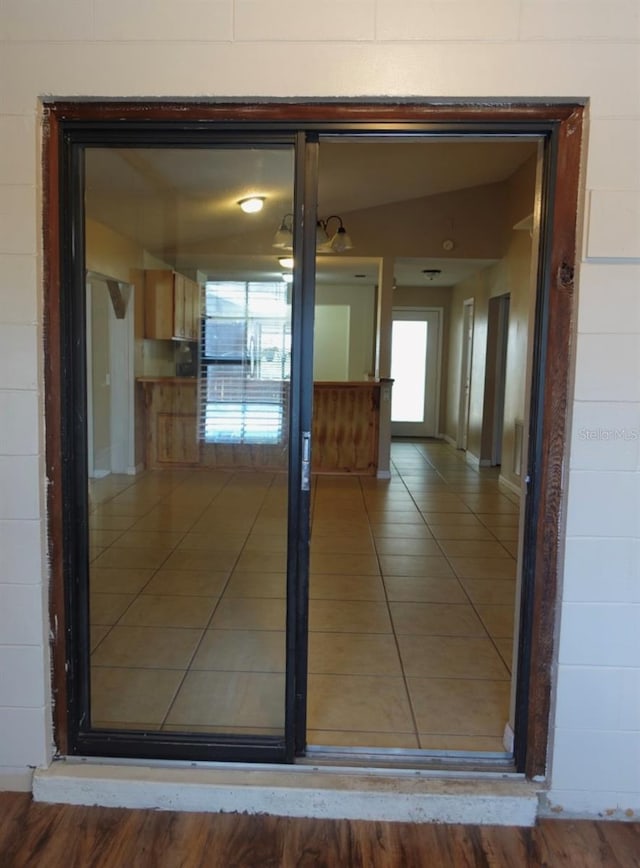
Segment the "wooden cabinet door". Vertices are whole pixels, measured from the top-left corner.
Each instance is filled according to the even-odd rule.
[[[156,339],[178,339],[194,341],[198,340],[199,334],[200,304],[200,287],[196,282],[180,274],[167,269],[153,269],[145,271],[145,337]]]
[[[186,301],[186,286],[188,282],[184,276],[174,272],[174,328],[173,335],[175,338],[184,339],[188,337],[187,328],[186,312],[187,308]]]
[[[194,334],[193,321],[194,319],[194,297],[193,290],[194,282],[188,278],[184,278],[184,337],[188,340],[194,340]]]
[[[185,316],[187,327],[188,338],[193,341],[199,340],[200,320],[200,307],[201,303],[200,286],[196,281],[189,281],[185,295]]]
[[[154,269],[145,271],[145,337],[155,339],[172,339],[174,335],[174,274],[171,270],[163,269]]]
[[[156,442],[158,464],[197,464],[199,460],[199,449],[197,437],[197,419],[196,415],[186,414],[159,413],[157,417]]]

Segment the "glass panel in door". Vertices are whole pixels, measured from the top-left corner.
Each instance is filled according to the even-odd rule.
[[[150,735],[214,733],[217,739],[283,739],[285,724],[285,661],[291,303],[272,241],[280,224],[292,226],[294,157],[293,146],[202,148],[90,147],[85,150],[84,228],[86,285],[87,497],[90,544],[88,586],[90,656],[87,667],[90,729],[142,731]],[[253,194],[261,209],[246,213],[239,203]]]
[[[392,337],[391,371],[394,384],[392,395],[392,419],[396,422],[424,422],[425,412],[425,388],[426,360],[428,341],[428,321],[409,321],[397,320],[393,322]]]
[[[392,433],[397,436],[429,437],[438,434],[439,368],[440,315],[438,310],[418,309],[398,309],[393,310],[392,332],[391,377],[394,382],[392,394]]]

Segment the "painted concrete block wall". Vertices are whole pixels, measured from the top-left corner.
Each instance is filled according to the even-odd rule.
[[[41,310],[39,98],[43,96],[112,97],[510,97],[589,97],[591,118],[578,327],[576,385],[567,513],[567,542],[551,758],[552,800],[567,809],[598,810],[616,807],[640,809],[640,723],[637,706],[638,680],[640,501],[638,449],[632,432],[640,431],[640,7],[636,0],[509,0],[429,2],[414,0],[290,0],[0,0],[0,404],[2,415],[0,446],[0,768],[2,782],[28,781],[26,767],[44,763],[50,756],[47,626],[47,568],[43,538],[45,515]],[[628,430],[629,438],[581,437],[581,430],[618,430]]]
[[[23,115],[0,115],[0,329],[0,741],[0,785],[23,787],[29,773],[24,770],[48,759],[50,713],[47,638],[44,544],[44,468],[42,450],[41,375],[41,338],[37,268],[36,119],[34,111]]]
[[[640,386],[640,121],[637,117],[593,118],[586,175],[587,197],[583,261],[580,278],[575,395],[572,427],[566,552],[559,649],[552,802],[581,812],[637,808],[640,767],[640,642]],[[640,60],[633,82],[640,83]]]

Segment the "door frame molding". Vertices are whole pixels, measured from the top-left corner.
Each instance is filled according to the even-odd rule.
[[[516,767],[531,778],[546,773],[557,620],[559,610],[558,589],[565,525],[563,478],[568,454],[569,406],[573,388],[575,312],[574,280],[577,257],[577,228],[584,198],[580,167],[586,101],[440,100],[348,101],[182,102],[52,101],[43,102],[43,179],[44,343],[48,540],[49,550],[55,744],[60,755],[68,752],[68,692],[65,672],[69,629],[65,603],[64,580],[63,470],[61,385],[68,372],[61,351],[61,249],[60,166],[64,125],[93,123],[152,127],[170,122],[187,130],[190,125],[241,124],[244,129],[351,131],[443,132],[472,134],[513,133],[545,137],[548,149],[544,176],[545,204],[538,279],[529,456],[526,471],[532,480],[526,507],[525,551],[531,554],[525,567],[518,677],[519,700],[516,711]]]

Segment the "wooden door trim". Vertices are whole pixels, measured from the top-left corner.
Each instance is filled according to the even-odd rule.
[[[480,125],[504,122],[542,123],[571,121],[584,110],[584,103],[577,101],[535,101],[516,103],[511,100],[492,99],[473,101],[458,100],[440,101],[401,99],[393,102],[359,101],[329,102],[321,100],[297,101],[286,100],[258,101],[235,100],[212,102],[171,102],[161,100],[92,102],[72,101],[45,101],[46,114],[55,116],[59,121],[164,123],[169,121],[200,122],[206,123],[214,121],[248,124],[253,121],[262,124],[275,125],[282,121],[288,125],[345,123],[352,127],[360,123],[380,124],[389,123],[472,123]]]
[[[62,435],[62,406],[60,398],[62,378],[60,279],[61,275],[59,194],[60,158],[58,114],[46,109],[44,119],[43,152],[43,244],[44,324],[43,335],[46,433],[45,442],[48,485],[47,494],[47,516],[49,571],[50,626],[52,661],[52,694],[54,741],[58,753],[66,754],[68,749],[67,714],[68,691],[66,674],[67,620],[65,597],[63,547]]]
[[[554,657],[559,611],[558,579],[564,547],[566,515],[564,507],[566,499],[562,484],[569,455],[569,444],[567,438],[575,362],[575,283],[580,192],[580,174],[585,107],[576,106],[573,111],[558,127],[552,197],[547,209],[553,220],[547,238],[548,285],[546,322],[547,332],[543,377],[539,468],[529,468],[540,473],[537,481],[540,498],[529,526],[535,541],[535,565],[529,605],[530,621],[528,659],[528,699],[525,754],[520,761],[529,778],[546,774]]]
[[[392,102],[273,101],[269,102],[78,102],[64,101],[44,103],[43,173],[44,334],[45,370],[46,448],[48,481],[47,504],[48,519],[55,742],[60,754],[68,752],[66,660],[69,635],[65,604],[63,557],[62,426],[61,387],[65,371],[61,350],[60,292],[61,278],[59,184],[61,132],[65,123],[160,124],[190,124],[231,123],[269,128],[315,126],[327,129],[340,124],[355,129],[360,125],[446,125],[466,125],[489,133],[499,124],[521,125],[533,135],[554,127],[556,162],[547,210],[554,224],[547,235],[546,280],[545,352],[540,361],[544,387],[539,400],[540,442],[539,472],[535,514],[530,515],[535,556],[525,614],[530,629],[523,649],[529,664],[517,674],[526,686],[526,714],[520,722],[526,730],[526,743],[522,746],[520,764],[529,778],[545,774],[558,606],[558,574],[564,531],[562,480],[569,448],[565,440],[572,384],[577,224],[580,189],[580,162],[585,106],[582,102],[443,101],[400,100]]]

